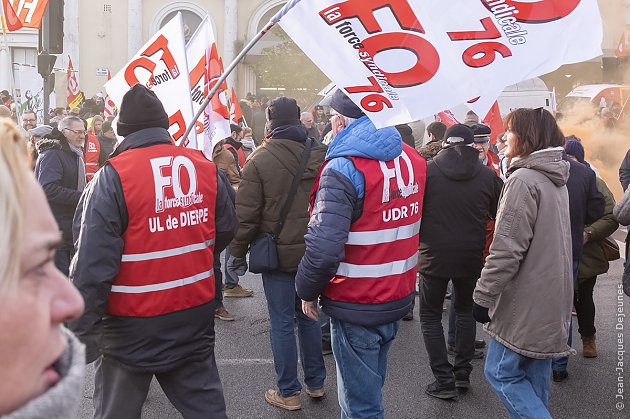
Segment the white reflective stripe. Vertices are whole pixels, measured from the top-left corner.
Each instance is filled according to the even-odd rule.
[[[131,286],[115,285],[111,287],[111,292],[134,294],[144,293],[157,291],[161,291],[184,286],[200,281],[213,276],[213,270],[200,273],[186,278],[174,280],[162,283],[138,286]]]
[[[382,264],[364,265],[360,265],[345,263],[340,263],[337,271],[337,275],[356,278],[372,278],[400,274],[407,272],[416,266],[418,261],[418,251],[413,256],[405,260],[401,260]]]
[[[415,223],[395,228],[371,231],[351,231],[348,236],[348,240],[345,244],[352,245],[373,245],[391,242],[410,238],[418,234],[420,229],[420,221]]]
[[[145,261],[180,255],[199,250],[203,250],[214,244],[215,240],[207,240],[207,241],[186,246],[159,251],[145,253],[129,254],[123,254],[121,261],[124,262],[130,262]]]

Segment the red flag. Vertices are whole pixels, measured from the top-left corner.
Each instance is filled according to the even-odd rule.
[[[238,121],[243,117],[243,113],[237,98],[234,88],[232,86],[230,101],[230,119],[234,124],[238,124]]]
[[[42,18],[48,3],[48,0],[2,0],[2,3],[6,20],[6,24],[9,31],[15,31],[25,27],[38,29],[41,25]]]
[[[83,100],[83,95],[79,88],[79,84],[77,76],[73,69],[71,58],[69,56],[69,60],[67,74],[67,104],[71,109],[77,107]]]
[[[443,111],[438,113],[435,119],[443,123],[448,127],[459,123],[455,117],[450,110],[445,110]]]
[[[619,58],[627,56],[627,52],[625,38],[625,33],[622,33],[622,35],[620,41],[616,50],[615,51],[615,57]]]
[[[504,126],[500,111],[499,106],[497,101],[495,101],[492,107],[487,114],[483,120],[482,123],[490,127],[491,131],[491,143],[495,145],[498,135],[504,132]]]
[[[104,99],[104,115],[105,119],[109,118],[114,116],[115,112],[115,105],[113,101],[107,93]],[[111,78],[111,74],[108,68],[107,75],[108,82]]]

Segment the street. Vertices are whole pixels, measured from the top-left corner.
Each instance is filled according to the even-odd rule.
[[[325,385],[326,395],[320,402],[313,401],[303,392],[301,397],[303,409],[295,412],[288,412],[267,404],[264,399],[265,389],[275,388],[274,370],[269,339],[269,324],[260,275],[248,274],[240,279],[242,285],[255,291],[253,298],[225,298],[225,306],[237,319],[233,322],[216,321],[216,356],[225,394],[228,418],[339,418],[339,408],[336,395],[335,363],[332,354],[325,357],[328,377]],[[623,259],[611,263],[610,273],[599,276],[595,289],[597,340],[598,358],[586,359],[582,357],[576,317],[573,322],[574,346],[578,353],[570,357],[568,381],[551,384],[550,410],[554,418],[621,418],[630,417],[630,363],[622,358],[630,356],[624,353],[625,343],[618,344],[619,336],[630,339],[630,324],[624,322],[618,323],[618,314],[630,315],[630,299],[624,296],[622,301],[618,301],[618,288],[623,268]],[[507,417],[505,410],[483,376],[483,360],[474,360],[471,378],[472,389],[461,395],[458,402],[449,402],[432,398],[424,393],[425,386],[433,380],[423,342],[416,304],[413,321],[403,322],[390,352],[387,381],[384,388],[384,401],[386,416],[390,418],[471,418]],[[168,401],[155,379],[144,407],[142,418],[150,419],[181,417]],[[79,418],[91,418],[94,369],[89,365]],[[614,236],[621,246],[622,257],[625,232],[619,229]],[[489,338],[478,324],[478,338]],[[624,392],[617,399],[618,389]],[[447,317],[445,311],[443,319],[445,326]],[[622,348],[618,355],[618,345]]]

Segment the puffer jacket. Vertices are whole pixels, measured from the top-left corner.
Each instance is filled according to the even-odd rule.
[[[80,158],[70,147],[62,133],[55,128],[48,136],[37,142],[36,147],[38,155],[35,167],[35,175],[43,189],[56,221],[63,234],[63,240],[67,243],[72,243],[72,222],[82,191],[78,191],[78,178]]]
[[[626,189],[626,190],[619,203],[616,204],[613,212],[616,219],[620,224],[625,225],[630,225],[630,188]]]
[[[567,343],[573,299],[571,232],[569,217],[569,199],[566,185],[569,175],[569,163],[562,160],[562,148],[553,148],[535,152],[524,158],[514,158],[510,166],[508,179],[504,186],[499,205],[494,240],[472,297],[478,305],[488,308],[491,321],[484,327],[487,332],[503,345],[524,356],[537,359],[554,358],[568,355],[569,349]]]
[[[390,161],[402,154],[402,140],[398,131],[392,127],[377,129],[367,116],[363,116],[339,132],[329,146],[326,157],[327,162],[321,174],[306,237],[306,251],[300,263],[295,282],[298,296],[305,301],[315,301],[336,273],[345,256],[345,247],[352,222],[356,221],[362,214],[365,191],[365,181],[364,174],[356,168],[350,156],[382,161]],[[412,293],[406,297],[398,300],[369,304],[333,300],[324,296],[320,300],[323,311],[329,316],[355,324],[370,326],[384,324],[401,319],[411,309],[414,296]]]
[[[230,245],[230,254],[236,257],[244,257],[247,253],[250,243],[261,233],[271,233],[276,227],[295,174],[299,166],[306,139],[306,127],[294,125],[277,127],[268,139],[251,154],[242,172],[242,178],[236,196],[236,212],[240,224],[237,233]],[[304,237],[309,219],[308,206],[310,194],[324,159],[326,148],[313,141],[310,157],[282,230],[277,239],[277,245],[279,265],[278,270],[285,272],[296,272],[299,263],[305,251]]]
[[[585,228],[589,237],[588,241],[584,244],[579,267],[578,282],[582,282],[585,279],[593,277],[607,272],[610,267],[600,243],[604,239],[612,234],[618,229],[619,225],[613,215],[613,209],[615,205],[614,196],[604,181],[599,177],[596,179],[598,191],[603,194],[606,202],[604,213],[602,217]]]

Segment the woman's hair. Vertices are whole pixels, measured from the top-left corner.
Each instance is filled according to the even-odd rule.
[[[26,157],[22,145],[23,141],[16,125],[13,121],[7,118],[0,118],[0,218],[5,227],[0,230],[0,295],[14,288],[20,276],[20,253],[25,207],[25,194],[29,173]]]
[[[541,150],[552,147],[560,147],[564,145],[565,138],[556,121],[552,114],[542,108],[533,109],[523,108],[519,108],[510,113],[506,118],[506,128],[518,137],[514,148],[513,157],[519,156],[522,157],[527,156],[535,151]]]
[[[95,122],[100,121],[101,123],[101,128],[102,130],[102,125],[104,122],[104,118],[99,115],[95,115],[92,119],[90,125],[89,130],[92,134],[96,134],[94,128]]]

